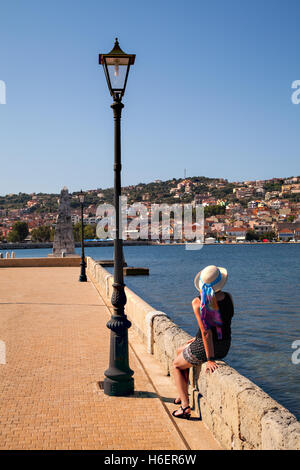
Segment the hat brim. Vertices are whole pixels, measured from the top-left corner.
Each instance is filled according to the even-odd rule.
[[[218,283],[213,286],[213,290],[216,292],[221,290],[226,283],[228,278],[228,273],[226,269],[222,267],[218,267],[219,270],[221,274],[221,279]],[[202,270],[199,272],[198,272],[194,279],[194,284],[197,290],[200,292],[199,281],[201,274]]]

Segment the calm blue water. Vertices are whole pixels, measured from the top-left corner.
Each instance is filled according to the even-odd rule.
[[[154,307],[167,313],[173,321],[193,336],[198,329],[191,305],[192,300],[197,294],[193,281],[195,274],[205,266],[211,264],[227,267],[229,274],[229,278],[225,290],[231,292],[235,303],[235,314],[232,325],[232,346],[226,361],[233,367],[253,381],[300,418],[300,365],[292,364],[291,357],[294,350],[291,347],[293,341],[300,340],[300,265],[299,261],[300,245],[223,245],[205,246],[201,251],[186,251],[184,246],[133,246],[124,248],[125,258],[128,265],[150,267],[150,276],[126,277],[126,284]],[[113,247],[86,248],[86,254],[96,259],[113,259]],[[15,250],[16,257],[48,256],[50,249]]]

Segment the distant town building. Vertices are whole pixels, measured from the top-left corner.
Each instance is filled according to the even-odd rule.
[[[247,227],[242,227],[226,226],[225,228],[225,232],[228,237],[234,237],[232,238],[241,237],[246,237]]]
[[[282,189],[281,187],[282,194],[290,193],[295,194],[296,194],[300,193],[300,183],[298,184],[290,184],[282,185]]]

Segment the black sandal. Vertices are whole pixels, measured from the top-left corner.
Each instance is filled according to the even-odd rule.
[[[173,401],[174,404],[177,405],[181,405],[181,399],[178,400],[180,401],[175,401],[177,400],[176,397]]]
[[[179,410],[176,410],[172,413],[172,417],[173,416],[177,418],[184,419],[190,419],[191,415],[192,414],[185,411],[191,407],[189,406],[188,406],[184,408],[182,408],[182,405],[179,409],[180,411],[180,409],[182,410],[182,414],[178,415],[174,414]]]

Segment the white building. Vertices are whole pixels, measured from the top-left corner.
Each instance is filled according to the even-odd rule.
[[[72,225],[73,223],[74,225],[78,223],[78,221],[79,223],[81,219],[79,215],[75,214],[71,216]]]

